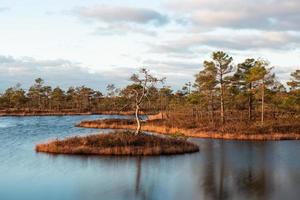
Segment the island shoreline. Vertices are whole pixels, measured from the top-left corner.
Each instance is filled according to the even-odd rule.
[[[106,134],[100,134],[84,136],[78,136],[66,138],[62,140],[55,140],[44,143],[36,144],[36,152],[45,153],[55,154],[76,155],[93,155],[116,156],[148,156],[169,155],[173,155],[190,153],[199,152],[199,146],[182,138],[160,137],[162,136],[143,134],[135,135],[134,132],[126,131],[118,132],[113,132]]]
[[[235,140],[246,141],[269,141],[292,140],[300,140],[300,134],[294,133],[278,133],[256,134],[243,134],[231,133],[211,132],[200,130],[196,128],[186,129],[188,128],[170,127],[162,125],[158,125],[152,124],[146,121],[142,126],[142,131],[158,133],[158,134],[174,136],[179,135],[186,137],[196,138],[211,139]],[[133,121],[131,124],[126,124],[126,120],[116,120],[115,119],[113,123],[109,122],[112,120],[93,120],[91,121],[83,121],[77,124],[76,123],[76,127],[86,128],[105,129],[128,130],[135,130],[136,126]]]

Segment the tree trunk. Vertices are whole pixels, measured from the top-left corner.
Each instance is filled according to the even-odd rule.
[[[252,119],[252,109],[253,105],[252,107],[253,102],[251,90],[252,90],[252,85],[250,82],[249,88],[248,103],[248,121],[251,121]]]
[[[39,94],[38,99],[38,107],[40,111],[41,109],[41,96]]]
[[[213,93],[211,90],[210,95],[210,105],[211,103],[209,110],[210,110],[211,120],[212,123],[215,128],[214,112],[215,108],[214,110],[214,98],[213,100],[214,96],[213,98]]]
[[[250,122],[252,119],[252,110],[253,110],[252,106],[253,98],[252,100],[252,95],[249,95],[248,98],[248,121]]]
[[[224,101],[222,93],[221,96],[221,123],[223,126],[225,122],[224,111]]]
[[[222,78],[221,80],[221,95],[220,96],[221,100],[220,98],[221,104],[221,114],[220,112],[221,116],[221,123],[223,126],[225,122],[224,109],[224,91],[223,87],[224,87],[222,82]]]
[[[252,96],[249,96],[248,99],[248,121],[251,121],[252,119]]]
[[[265,93],[264,89],[265,91],[265,86],[263,82],[262,85],[262,89],[261,94],[262,92],[261,101],[262,101],[261,108],[261,124],[264,125],[264,97]]]
[[[136,105],[135,116],[136,117],[137,127],[135,134],[136,135],[140,134],[141,130],[141,124],[139,116],[139,113],[140,107],[137,103]]]

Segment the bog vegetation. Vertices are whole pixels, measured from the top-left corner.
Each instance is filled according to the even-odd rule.
[[[58,140],[54,141],[44,144],[40,144],[36,146],[36,152],[44,152],[58,154],[80,154],[113,155],[160,155],[177,154],[190,153],[199,151],[199,147],[197,145],[182,139],[174,139],[166,137],[160,137],[144,134],[140,134],[137,138],[132,132],[114,132],[116,133],[93,135],[82,137],[74,137],[65,139],[60,141]]]
[[[291,73],[289,82],[279,82],[273,68],[266,60],[249,58],[243,62],[236,65],[232,64],[234,59],[224,52],[213,52],[210,60],[203,62],[203,67],[195,76],[195,80],[189,80],[179,91],[173,91],[170,87],[163,84],[153,84],[164,81],[150,76],[147,69],[142,70],[140,76],[134,74],[131,79],[133,83],[123,88],[116,88],[113,84],[109,84],[105,95],[101,92],[84,86],[78,87],[71,87],[66,90],[56,87],[47,86],[41,78],[36,79],[34,84],[27,90],[18,85],[7,89],[0,97],[0,108],[3,113],[34,112],[70,112],[79,113],[86,112],[99,113],[107,111],[131,111],[151,113],[164,113],[164,121],[160,122],[172,127],[177,126],[187,128],[199,128],[212,131],[216,130],[233,132],[243,130],[258,132],[265,132],[277,130],[283,132],[287,131],[300,132],[300,69]]]

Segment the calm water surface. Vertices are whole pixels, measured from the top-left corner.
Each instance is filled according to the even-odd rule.
[[[86,119],[106,118],[110,116],[66,116],[62,117],[10,117],[0,118],[0,200],[96,200],[100,199],[107,200],[124,200],[147,199],[162,200],[235,199],[239,200],[248,199],[300,199],[300,142],[296,141],[264,142],[245,142],[197,139],[191,140],[200,145],[201,151],[193,154],[174,156],[146,157],[141,158],[135,157],[70,156],[57,156],[35,153],[34,148],[36,143],[55,138],[62,138],[73,135],[82,135],[99,132],[100,130],[76,128],[73,124]]]

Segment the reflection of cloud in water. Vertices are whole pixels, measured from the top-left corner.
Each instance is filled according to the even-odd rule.
[[[10,123],[4,122],[0,122],[0,128],[6,128],[16,126]]]

